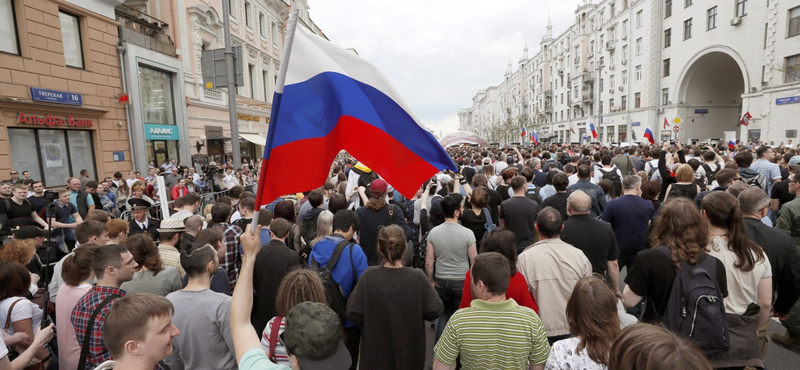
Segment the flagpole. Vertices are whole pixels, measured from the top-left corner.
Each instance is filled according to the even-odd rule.
[[[275,94],[282,94],[284,89],[287,72],[296,29],[299,12],[299,7],[292,6],[287,22],[284,39],[284,47],[281,58],[281,61],[277,77],[275,89]],[[254,235],[256,227],[258,224],[259,215],[262,204],[257,204],[251,224],[251,234]],[[261,195],[264,190],[264,186],[258,186],[256,199],[261,199]],[[270,132],[274,129],[276,122],[271,120],[268,129],[268,139],[270,136]],[[275,96],[273,96],[273,100],[272,111],[278,108],[275,104]],[[260,176],[266,176],[266,172],[263,167]]]

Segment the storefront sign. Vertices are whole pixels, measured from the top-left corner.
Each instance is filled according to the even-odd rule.
[[[179,131],[177,126],[173,125],[145,124],[145,140],[179,140]]]
[[[237,114],[237,118],[240,120],[249,121],[259,122],[261,117],[248,115],[242,114]]]
[[[27,115],[23,112],[20,112],[17,121],[18,125],[20,123],[35,125],[44,125],[52,127],[57,126],[84,127],[93,127],[92,120],[82,119],[78,119],[73,116],[69,116],[65,118],[61,117],[53,117],[52,115],[42,116],[35,116]]]
[[[796,103],[800,103],[800,96],[792,96],[794,97],[790,97],[780,98],[776,99],[776,105],[792,104]]]
[[[75,105],[82,105],[82,96],[81,94],[51,90],[30,87],[31,91],[32,100],[37,101],[66,104]]]

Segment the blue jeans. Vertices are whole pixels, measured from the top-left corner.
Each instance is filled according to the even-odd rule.
[[[462,291],[464,284],[464,280],[450,280],[435,278],[434,280],[436,284],[435,289],[444,306],[444,310],[443,313],[436,322],[436,335],[435,340],[437,343],[449,319],[458,309],[460,305],[462,297]]]

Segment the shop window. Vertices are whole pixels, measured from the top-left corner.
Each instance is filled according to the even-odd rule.
[[[89,170],[89,178],[96,178],[94,151],[91,132],[79,130],[60,130],[38,129],[8,128],[9,141],[13,167],[19,171],[30,171],[32,179],[41,179],[46,187],[65,186],[69,177],[78,175],[80,171],[84,169]]]
[[[65,61],[67,66],[79,68],[84,68],[84,62],[81,43],[80,21],[78,17],[64,12],[60,12],[60,18]]]
[[[144,119],[144,123],[151,124],[156,124],[175,125],[174,99],[173,90],[173,74],[153,69],[140,65],[139,68],[139,77]]]
[[[0,0],[0,52],[15,54],[19,54],[19,48],[15,17],[14,0]]]

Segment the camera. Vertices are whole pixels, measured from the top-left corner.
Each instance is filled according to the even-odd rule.
[[[58,199],[58,192],[53,190],[45,190],[44,195],[45,193],[45,198],[48,203],[52,203],[54,201]]]

